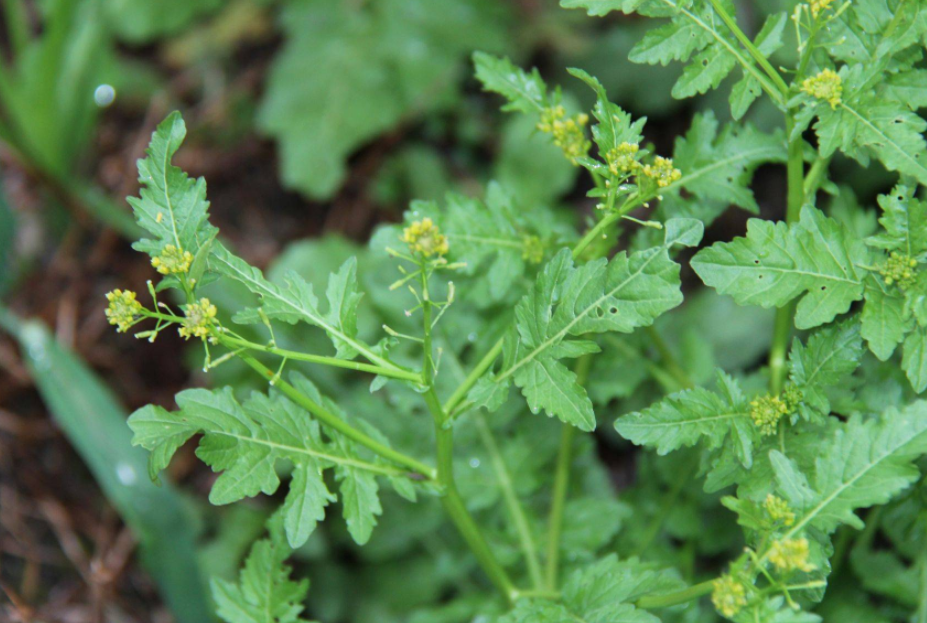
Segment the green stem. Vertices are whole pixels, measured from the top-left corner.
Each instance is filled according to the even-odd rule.
[[[712,7],[731,32],[744,47],[754,60],[760,66],[773,82],[778,92],[766,89],[771,97],[778,103],[782,105],[787,97],[789,88],[777,70],[775,70],[762,53],[739,27],[731,15],[727,13],[719,0],[710,0]]]
[[[336,430],[348,438],[369,449],[383,458],[404,466],[430,480],[435,480],[438,476],[435,469],[415,459],[393,449],[373,439],[362,432],[356,429],[309,398],[283,379],[275,378],[275,373],[248,354],[238,353],[239,358],[265,378],[275,380],[274,386],[278,388],[282,393],[299,406],[307,410],[326,426]]]
[[[491,366],[495,360],[503,350],[504,338],[500,338],[479,362],[461,384],[457,388],[443,406],[443,410],[447,413],[453,413],[459,404],[464,400],[471,389]]]
[[[478,413],[475,419],[480,437],[488,452],[508,511],[518,535],[520,546],[522,550],[534,588],[539,591],[544,588],[542,573],[536,547],[527,518],[516,494],[510,475],[491,430],[483,413]]]
[[[685,486],[691,479],[695,469],[698,465],[698,455],[696,454],[687,464],[685,468],[678,473],[677,478],[670,490],[666,493],[657,515],[651,522],[647,532],[631,556],[640,556],[646,551],[660,533],[664,524]]]
[[[565,506],[568,490],[576,429],[572,425],[562,424],[549,519],[546,558],[547,563],[545,580],[548,590],[556,590],[558,584],[561,538]],[[577,362],[575,367],[576,383],[583,387],[587,381],[592,361],[592,355],[583,355]]]
[[[681,604],[712,593],[714,580],[709,580],[675,592],[661,595],[645,596],[640,599],[636,604],[637,607],[647,609],[661,609]]]
[[[831,158],[827,157],[819,156],[813,163],[804,179],[803,186],[803,193],[805,197],[812,197],[819,189],[825,177]]]
[[[480,529],[467,509],[457,489],[453,468],[453,431],[447,424],[443,409],[433,387],[429,387],[424,396],[427,404],[433,416],[436,439],[437,465],[437,482],[442,487],[443,493],[441,500],[443,507],[478,561],[480,565],[507,604],[511,606],[517,592],[506,572],[496,558],[486,541]]]
[[[549,521],[546,557],[547,562],[545,578],[547,587],[551,590],[555,590],[558,584],[561,540],[565,504],[569,486],[570,470],[572,459],[572,450],[576,434],[576,428],[568,424],[562,424],[552,497]]]
[[[786,133],[789,137],[787,171],[787,200],[786,223],[797,222],[804,200],[804,181],[803,140],[801,136],[791,137],[794,123],[790,112],[786,122]],[[769,386],[771,394],[777,394],[782,391],[785,378],[785,365],[788,343],[791,332],[794,303],[789,303],[777,309],[774,326],[774,333],[768,363],[770,377]]]
[[[650,325],[645,330],[658,352],[662,361],[664,368],[684,390],[695,387],[695,384],[689,375],[685,370],[678,362],[675,356],[654,326]]]
[[[608,212],[596,225],[592,227],[572,249],[572,254],[574,259],[578,258],[591,242],[601,235],[605,230],[631,211],[655,197],[651,194],[642,198],[632,194],[618,210]],[[492,365],[503,349],[504,343],[504,338],[500,338],[486,354],[466,378],[458,387],[444,405],[445,412],[452,413],[482,376]]]
[[[607,213],[598,223],[590,229],[586,233],[573,249],[573,257],[576,258],[598,237],[603,234],[605,230],[620,219],[623,214],[619,211]]]
[[[526,598],[542,599],[546,599],[555,601],[560,599],[561,595],[559,591],[536,590],[516,590],[514,597],[515,600]]]
[[[427,406],[433,417],[436,438],[437,480],[443,491],[441,498],[442,505],[481,566],[508,606],[512,605],[516,590],[507,573],[496,558],[457,490],[453,466],[453,430],[434,388],[434,371],[432,347],[432,304],[428,290],[427,272],[422,270],[423,348],[423,381],[427,388],[424,397]]]
[[[224,345],[231,347],[241,347],[283,357],[288,359],[354,370],[417,383],[422,383],[422,376],[415,372],[385,368],[381,366],[325,356],[316,355],[274,347],[226,335],[220,335],[218,339]]]

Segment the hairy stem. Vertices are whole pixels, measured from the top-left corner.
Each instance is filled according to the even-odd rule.
[[[274,385],[286,396],[295,403],[308,411],[325,425],[336,430],[350,439],[367,448],[384,458],[404,466],[413,472],[421,475],[430,480],[435,480],[438,476],[435,469],[415,459],[393,449],[375,440],[353,427],[312,400],[283,379],[275,378],[276,374],[251,356],[244,353],[239,353],[238,357],[268,380],[275,379]]]
[[[544,589],[542,573],[536,547],[527,518],[517,496],[508,470],[491,430],[482,413],[477,413],[475,420],[480,437],[488,452],[507,508],[517,533],[519,541],[535,591]]]

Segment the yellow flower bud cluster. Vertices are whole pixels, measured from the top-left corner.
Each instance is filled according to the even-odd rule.
[[[433,255],[443,256],[448,252],[449,248],[446,236],[440,233],[439,229],[429,217],[413,222],[410,226],[404,229],[402,239],[413,253],[418,253],[427,258]]]
[[[769,551],[768,557],[770,561],[779,571],[786,572],[797,570],[805,572],[813,571],[816,567],[809,562],[810,553],[809,544],[807,538],[800,538],[796,539],[786,539],[774,542]]]
[[[809,4],[810,10],[812,15],[814,19],[817,19],[819,15],[825,11],[830,7],[834,0],[811,0]]]
[[[782,417],[796,412],[803,397],[802,391],[795,386],[789,383],[780,395],[776,396],[767,395],[753,400],[750,404],[751,409],[750,416],[754,423],[764,436],[775,433],[779,421]]]
[[[652,164],[643,165],[642,171],[645,176],[654,180],[659,188],[664,188],[677,181],[681,178],[681,171],[673,167],[673,159],[657,156]]]
[[[626,176],[636,172],[640,165],[636,158],[640,148],[638,144],[634,143],[623,142],[618,146],[610,150],[606,154],[606,163],[613,176]]]
[[[884,279],[885,285],[897,284],[900,289],[904,290],[914,285],[916,278],[916,273],[917,261],[909,256],[898,252],[892,252],[889,257],[882,265],[879,270]]]
[[[765,435],[770,435],[775,433],[780,419],[789,413],[787,405],[777,396],[772,396],[766,395],[753,400],[750,404],[751,409],[750,416],[757,428]]]
[[[185,273],[188,272],[193,261],[193,256],[189,251],[185,251],[177,246],[169,244],[164,247],[159,255],[153,258],[151,261],[152,266],[160,273],[164,275]]]
[[[843,90],[841,77],[831,69],[825,69],[815,76],[805,79],[802,84],[802,91],[818,99],[827,101],[833,110],[841,102],[842,92]]]
[[[718,612],[724,616],[729,618],[734,616],[747,604],[746,589],[742,582],[728,574],[724,574],[713,582],[712,602]]]
[[[795,514],[790,508],[787,502],[783,499],[769,493],[763,503],[763,506],[771,520],[776,523],[780,523],[785,526],[790,526],[794,524],[795,518]]]
[[[179,330],[179,334],[186,339],[193,337],[197,337],[205,340],[214,326],[214,322],[217,312],[215,305],[211,304],[208,298],[202,298],[197,302],[188,304],[184,306],[185,317]]]
[[[139,318],[143,309],[141,303],[137,301],[135,292],[117,289],[105,294],[108,304],[105,314],[110,324],[117,326],[117,332],[126,332]]]
[[[530,235],[525,235],[522,240],[522,259],[532,264],[539,264],[544,259],[544,245],[538,236]]]
[[[581,113],[573,117],[568,117],[565,109],[561,104],[543,109],[537,128],[541,131],[552,135],[554,144],[561,148],[568,159],[576,166],[577,159],[586,155],[591,147],[591,143],[586,137],[584,129],[588,122],[588,115]]]

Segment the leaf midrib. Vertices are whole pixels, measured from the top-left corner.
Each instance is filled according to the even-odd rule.
[[[216,254],[213,258],[222,263],[237,275],[238,279],[249,284],[262,292],[262,296],[268,296],[285,304],[297,313],[311,319],[313,323],[324,330],[333,334],[353,347],[371,362],[394,370],[399,369],[394,365],[379,357],[363,345],[347,335],[329,323],[320,315],[313,314],[310,310],[278,294],[266,285],[256,280],[245,271],[238,270],[220,254]]]
[[[522,367],[534,359],[543,351],[560,342],[578,322],[587,316],[592,310],[597,308],[608,299],[612,297],[643,273],[647,266],[665,250],[667,246],[663,246],[655,252],[632,274],[612,290],[608,291],[591,304],[560,330],[537,347],[525,357],[514,364],[497,378],[497,382],[501,382]],[[605,277],[607,280],[607,271]]]
[[[238,434],[223,430],[208,430],[198,426],[196,431],[208,435],[221,435],[257,445],[269,447],[286,452],[301,454],[343,465],[350,466],[385,475],[397,475],[404,473],[386,466],[382,466],[355,459],[333,455],[303,447],[290,445]],[[178,421],[154,418],[145,420],[146,423],[161,424],[170,428],[177,427]]]
[[[796,534],[816,517],[840,495],[877,466],[894,455],[894,454],[913,441],[919,435],[925,431],[921,431],[914,436],[904,440],[903,442],[893,447],[888,451],[879,456],[877,460],[869,463],[849,480],[843,483],[826,497],[788,531],[783,538],[783,540],[790,538]]]

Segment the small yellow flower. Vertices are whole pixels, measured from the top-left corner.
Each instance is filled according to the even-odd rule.
[[[543,261],[544,253],[544,245],[538,236],[530,235],[523,236],[522,245],[522,258],[532,264],[537,264]]]
[[[410,226],[404,229],[402,239],[409,247],[413,253],[419,253],[426,258],[436,255],[443,256],[448,252],[449,248],[446,236],[440,233],[439,228],[433,222],[431,218],[426,218],[413,222]]]
[[[187,340],[194,336],[205,340],[214,326],[214,322],[217,312],[217,308],[206,298],[201,298],[198,302],[192,303],[184,306],[185,317],[178,333]]]
[[[577,159],[586,155],[591,147],[591,143],[586,137],[584,129],[588,122],[588,115],[581,113],[573,117],[567,117],[565,108],[561,105],[543,109],[537,128],[541,131],[552,135],[554,144],[561,148],[565,155],[574,165],[578,164]]]
[[[916,280],[916,273],[917,261],[909,256],[898,252],[892,252],[889,257],[881,266],[879,272],[883,277],[886,285],[897,284],[900,289],[904,290],[913,286]]]
[[[802,392],[798,387],[791,383],[788,383],[784,388],[781,394],[781,400],[785,406],[787,413],[793,413],[797,411],[800,404],[804,397]]]
[[[188,272],[192,263],[194,258],[192,254],[174,245],[169,244],[162,249],[161,254],[152,259],[151,264],[158,272],[164,275],[184,273]]]
[[[769,493],[764,501],[763,505],[772,522],[780,522],[786,526],[790,526],[794,524],[795,518],[795,514],[790,508],[787,502],[783,499]]]
[[[785,572],[796,570],[807,572],[813,571],[816,567],[808,561],[810,555],[809,546],[809,541],[805,538],[799,538],[797,539],[787,539],[774,542],[769,551],[768,557],[771,563],[779,570]]]
[[[608,151],[605,156],[606,162],[610,172],[615,176],[626,176],[637,171],[641,164],[635,159],[639,151],[639,145],[626,142],[623,142],[618,146]]]
[[[642,171],[645,176],[655,180],[659,188],[664,188],[677,181],[681,178],[681,171],[673,167],[673,160],[671,159],[658,156],[654,160],[653,164],[644,165]]]
[[[137,301],[135,292],[117,289],[105,294],[108,304],[105,314],[110,324],[117,326],[117,332],[127,332],[130,327],[140,318],[143,308],[140,302]]]
[[[747,603],[746,590],[743,584],[728,573],[713,581],[712,601],[717,611],[726,617],[734,617]]]
[[[840,76],[835,72],[829,69],[825,69],[815,76],[805,79],[802,84],[802,91],[818,99],[827,101],[834,110],[841,101],[842,93],[842,81]]]
[[[811,13],[814,19],[817,19],[819,15],[828,9],[833,2],[833,0],[811,0],[809,4],[810,6]]]
[[[770,435],[775,433],[778,423],[782,416],[787,415],[790,411],[787,405],[777,396],[771,396],[767,395],[753,400],[750,404],[751,407],[750,416],[754,423],[764,435]]]

